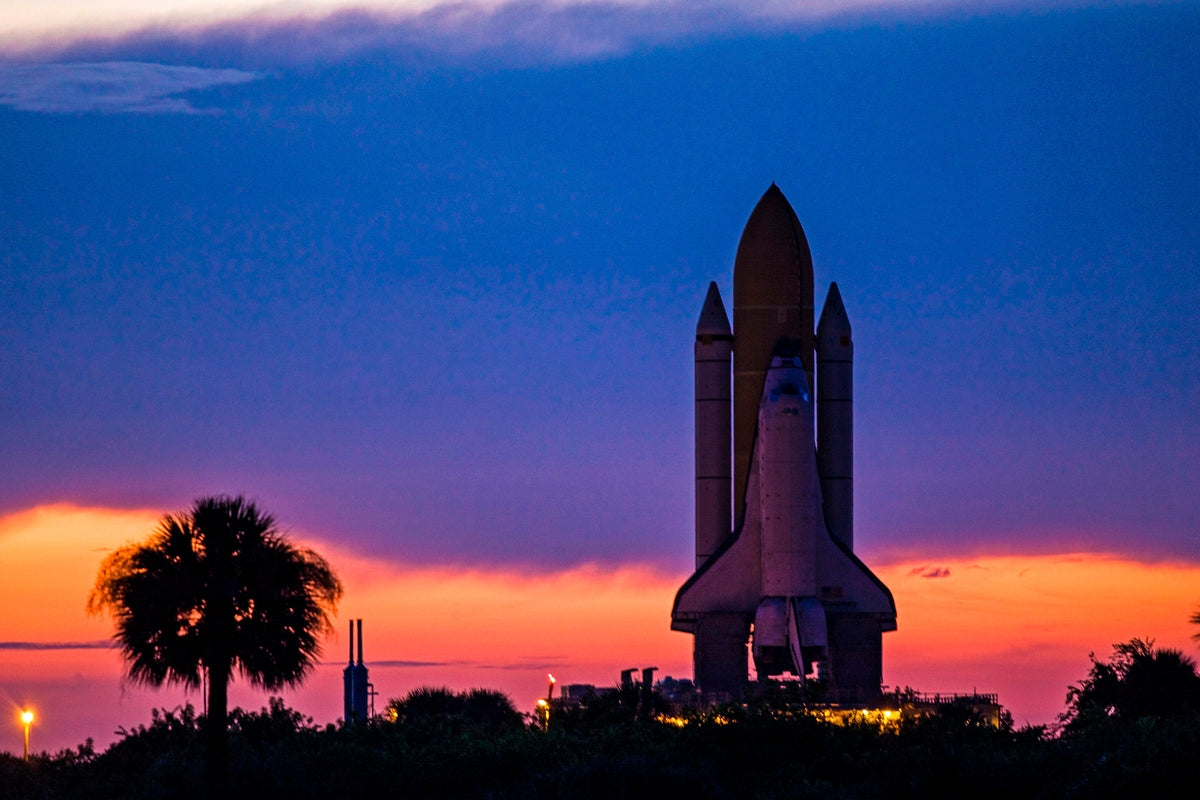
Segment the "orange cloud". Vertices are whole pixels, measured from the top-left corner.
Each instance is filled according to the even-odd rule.
[[[3,566],[3,577],[0,581],[0,608],[6,609],[0,641],[59,642],[104,640],[110,636],[111,628],[102,621],[88,617],[85,612],[86,600],[102,557],[110,550],[132,540],[145,537],[154,527],[161,512],[150,510],[131,511],[81,508],[63,505],[38,507],[27,511],[0,517],[0,562]]]
[[[885,681],[896,686],[909,685],[924,691],[997,691],[1018,722],[1050,723],[1062,709],[1067,687],[1084,677],[1089,666],[1089,651],[1104,659],[1111,651],[1111,645],[1135,637],[1152,637],[1158,645],[1197,654],[1191,635],[1199,630],[1186,621],[1200,602],[1200,565],[1181,563],[1148,564],[1102,554],[1077,553],[1060,555],[1004,556],[939,561],[935,564],[893,564],[875,570],[892,590],[899,610],[899,630],[885,637]]]
[[[603,662],[619,656],[637,661],[663,649],[662,629],[669,627],[670,602],[679,581],[678,576],[662,575],[638,566],[611,570],[585,566],[561,572],[523,574],[502,569],[494,571],[402,567],[355,557],[328,546],[319,548],[331,556],[348,588],[342,616],[366,618],[378,658],[436,659],[500,661]]]
[[[366,660],[381,703],[420,685],[483,686],[507,691],[524,711],[546,692],[546,672],[554,672],[560,683],[614,684],[621,668],[658,666],[660,675],[690,676],[690,637],[668,630],[673,594],[687,574],[667,574],[637,565],[614,569],[584,566],[560,572],[524,573],[509,569],[452,569],[398,564],[372,558],[337,544],[306,539],[332,562],[347,587],[335,637],[326,643],[325,660],[301,689],[284,693],[285,700],[323,723],[341,716],[341,672],[347,656],[346,619],[364,618]],[[1087,673],[1089,651],[1106,657],[1112,644],[1138,635],[1195,654],[1188,617],[1200,601],[1200,564],[1144,564],[1102,554],[983,557],[875,565],[875,571],[893,590],[899,611],[899,630],[884,638],[884,681],[890,685],[937,691],[996,691],[1018,722],[1050,722],[1062,708],[1066,688]],[[203,702],[176,686],[155,690],[123,684],[119,654],[112,650],[62,647],[95,643],[111,636],[111,620],[87,617],[83,607],[101,558],[110,549],[147,536],[162,513],[50,506],[0,517],[0,602],[7,611],[0,629],[0,697],[14,709],[27,702],[39,706],[35,748],[71,747],[89,736],[107,744],[117,726],[146,722],[151,707]],[[232,702],[258,708],[266,697],[235,684]],[[0,749],[20,747],[20,729],[0,721]]]

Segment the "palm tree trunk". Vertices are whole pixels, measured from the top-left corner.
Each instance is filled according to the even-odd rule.
[[[208,714],[206,722],[206,739],[205,774],[208,800],[222,800],[229,796],[228,708],[228,686],[230,675],[228,665],[213,666],[209,667],[208,706]]]

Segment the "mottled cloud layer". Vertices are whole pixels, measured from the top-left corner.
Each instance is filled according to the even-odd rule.
[[[190,92],[252,81],[257,78],[256,74],[235,69],[216,69],[123,61],[102,63],[67,63],[0,65],[0,104],[24,111],[59,113],[97,112],[106,113],[205,113],[185,95]]]
[[[766,33],[872,20],[1021,11],[1039,8],[1097,5],[1086,0],[1066,0],[1053,4],[1038,0],[981,0],[972,4],[955,0],[761,0],[747,3],[730,0],[697,0],[693,2],[634,0],[516,0],[508,3],[485,0],[439,0],[404,2],[393,0],[312,0],[306,3],[268,4],[237,0],[213,4],[198,14],[195,5],[181,0],[150,6],[131,1],[98,7],[65,8],[72,0],[54,0],[61,12],[49,14],[40,3],[35,14],[31,0],[22,0],[0,12],[0,52],[45,58],[55,54],[100,54],[158,51],[169,45],[175,52],[220,53],[242,64],[328,62],[363,53],[381,51],[407,56],[414,51],[453,56],[484,54],[517,63],[589,59],[628,52],[636,47],[755,32]]]
[[[202,16],[187,2],[146,5],[131,0],[94,7],[65,0],[35,4],[23,0],[0,11],[0,104],[20,110],[55,113],[196,113],[203,110],[183,95],[187,92],[255,80],[254,70],[328,63],[377,55],[414,64],[474,59],[510,66],[587,61],[618,56],[641,49],[734,35],[783,33],[916,17],[967,15],[1026,10],[1046,4],[1037,0],[985,0],[969,5],[953,0],[819,0],[815,2],[704,0],[690,2],[631,0],[554,0],[387,2],[380,0],[318,0],[277,5],[231,0],[210,5]],[[1090,5],[1086,0],[1067,0],[1063,5]]]
[[[920,577],[933,579],[950,577],[951,573],[948,567],[921,565],[912,569],[909,574]]]

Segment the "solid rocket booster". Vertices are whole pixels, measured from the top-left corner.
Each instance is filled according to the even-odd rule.
[[[848,549],[853,550],[853,350],[851,327],[836,282],[831,284],[816,330],[818,394],[817,401],[817,462],[826,523],[832,535]]]
[[[731,509],[730,463],[731,417],[730,367],[733,335],[715,282],[710,284],[696,328],[695,359],[695,474],[696,562],[697,568],[715,552],[730,531]]]
[[[679,590],[672,613],[672,628],[694,634],[695,680],[705,695],[737,694],[747,679],[747,641],[759,676],[818,674],[830,680],[832,699],[858,702],[878,696],[881,679],[881,633],[895,629],[896,610],[890,592],[853,553],[852,432],[852,344],[850,324],[836,284],[832,285],[817,328],[813,330],[812,267],[806,237],[789,203],[773,184],[758,202],[742,234],[734,267],[734,321],[732,337],[716,285],[710,285],[696,330],[696,571]],[[732,414],[728,390],[730,342],[732,346]],[[734,489],[731,510],[729,496],[730,472]]]

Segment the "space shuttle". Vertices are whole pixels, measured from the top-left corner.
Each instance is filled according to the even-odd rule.
[[[734,262],[732,329],[715,282],[709,286],[696,329],[695,360],[696,570],[676,593],[671,628],[694,635],[694,677],[705,698],[737,697],[748,683],[750,655],[759,680],[778,676],[823,680],[830,701],[867,704],[880,696],[882,675],[882,633],[896,629],[896,607],[890,591],[853,553],[853,348],[850,324],[836,283],[832,284],[815,329],[812,260],[804,231],[783,193],[773,183],[757,204],[744,229]]]

